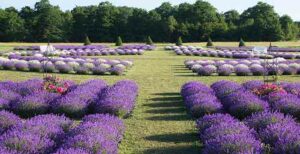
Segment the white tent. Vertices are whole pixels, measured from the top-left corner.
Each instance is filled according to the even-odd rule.
[[[40,51],[43,52],[51,52],[55,51],[55,48],[51,45],[42,45],[44,46],[40,46]]]
[[[260,54],[267,54],[268,51],[268,47],[256,46],[255,46],[252,51],[253,53]]]

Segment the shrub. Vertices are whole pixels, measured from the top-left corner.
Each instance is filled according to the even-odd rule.
[[[216,139],[223,136],[232,135],[243,135],[247,136],[247,135],[251,136],[251,132],[249,128],[244,124],[240,122],[233,123],[229,123],[221,122],[221,123],[214,125],[206,129],[205,131],[201,132],[201,133],[200,137],[202,141],[206,141]]]
[[[60,63],[56,62],[55,65],[56,69],[61,73],[71,73],[73,71],[72,67],[65,63]]]
[[[148,36],[147,39],[146,44],[149,45],[153,45],[153,42],[150,36]]]
[[[37,60],[32,60],[28,62],[29,67],[28,65],[30,71],[36,72],[40,72],[42,68],[42,67],[41,63]]]
[[[292,95],[286,95],[274,103],[273,108],[280,111],[281,112],[292,115],[297,118],[300,119],[300,100],[296,95],[290,96]]]
[[[123,44],[122,40],[120,36],[117,37],[116,46],[122,46]]]
[[[241,37],[239,44],[239,47],[245,47],[246,46],[244,41]]]
[[[118,82],[116,84],[111,87],[108,87],[105,89],[103,91],[100,95],[98,100],[95,103],[93,107],[96,113],[108,113],[123,117],[123,116],[127,116],[133,109],[135,105],[135,100],[137,95],[138,89],[138,87],[136,83],[132,81],[126,80]]]
[[[7,99],[0,98],[0,111],[6,109],[10,108],[9,107],[9,105],[10,101],[6,100]]]
[[[235,66],[235,71],[238,76],[246,76],[250,75],[251,72],[248,66],[244,64],[239,64]]]
[[[91,42],[88,36],[86,36],[84,42],[84,46],[91,45]]]
[[[228,76],[232,74],[234,70],[234,67],[232,65],[226,64],[222,64],[224,65],[219,66],[218,71],[217,71],[220,76]]]
[[[119,66],[114,66],[110,69],[110,73],[113,75],[122,75],[125,71],[125,67]]]
[[[183,44],[183,42],[181,37],[182,36],[178,37],[178,39],[176,43],[177,46],[182,46]]]
[[[20,62],[16,62],[15,66],[16,70],[21,71],[28,71],[28,66],[29,68],[28,63],[27,61],[18,61]]]
[[[54,153],[55,154],[90,154],[88,151],[84,150],[81,148],[61,148]]]
[[[50,108],[50,102],[59,96],[58,94],[52,93],[43,92],[39,92],[32,95],[29,95],[23,98],[18,101],[12,103],[11,106],[11,107],[14,112],[22,117],[27,118],[35,116],[40,114],[44,114],[48,112]]]
[[[224,114],[218,113],[216,114],[206,115],[201,118],[199,118],[196,122],[196,126],[199,131],[199,132],[203,132],[207,129],[214,125],[216,125],[220,123],[235,123],[239,121],[237,120],[230,115],[228,114]]]
[[[285,116],[284,114],[277,112],[273,112],[265,111],[267,112],[256,113],[248,117],[244,120],[244,123],[251,128],[255,129],[255,130],[259,131],[264,129],[269,125],[277,123],[286,123],[295,122],[295,120],[290,116]]]
[[[6,111],[0,111],[0,135],[8,130],[14,126],[15,126],[20,123],[21,123],[21,118],[20,118],[14,114]]]
[[[79,74],[89,74],[89,72],[90,72],[88,68],[84,66],[79,66],[81,67],[77,67],[75,70],[76,73]]]
[[[7,70],[11,70],[15,69],[15,65],[14,62],[10,61],[7,61],[2,64],[3,69]]]
[[[210,37],[209,36],[207,43],[206,47],[207,46],[208,47],[212,47],[213,45],[213,43]]]
[[[207,65],[199,69],[197,73],[199,74],[197,75],[205,76],[209,76],[213,74],[214,73],[216,73],[217,69],[217,67],[213,65]]]
[[[51,73],[56,71],[56,69],[52,62],[44,62],[42,67],[44,72],[48,72]]]
[[[252,75],[257,76],[261,76],[265,74],[266,74],[265,71],[265,70],[261,65],[255,64],[257,65],[252,65],[251,64],[250,69],[252,73]]]
[[[98,67],[94,67],[92,70],[93,74],[98,75],[104,75],[108,70],[108,69],[102,66],[96,66]]]
[[[219,138],[207,141],[204,145],[204,148],[202,152],[203,154],[207,154],[220,153],[224,154],[243,153],[262,153],[263,150],[260,142],[253,137],[252,137],[248,135],[243,135],[236,134],[232,135],[227,135],[219,137]]]

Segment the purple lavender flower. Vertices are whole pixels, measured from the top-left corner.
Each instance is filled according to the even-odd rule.
[[[36,116],[34,115],[44,114],[48,112],[50,108],[50,102],[59,97],[61,95],[54,93],[50,93],[43,91],[44,92],[39,92],[35,93],[32,95],[25,96],[25,97],[19,100],[12,103],[11,104],[11,109],[16,113],[22,117],[26,117],[25,118]]]
[[[197,75],[205,76],[209,76],[213,74],[214,73],[216,73],[217,69],[217,67],[213,65],[207,65],[201,68],[199,68],[197,73],[199,74]]]
[[[266,112],[256,113],[248,117],[244,120],[244,123],[248,126],[255,129],[256,130],[262,130],[266,128],[269,125],[277,123],[296,123],[296,121],[290,116],[285,116],[284,114],[277,112],[268,112],[268,111]]]
[[[224,122],[225,123],[235,123],[239,121],[235,119],[231,116],[232,115],[226,114],[216,113],[218,114],[206,115],[201,118],[200,118],[196,121],[196,125],[199,131],[199,132],[203,132],[207,129],[214,125]]]
[[[284,113],[287,114],[293,115],[295,117],[299,119],[300,117],[300,99],[296,95],[290,96],[292,95],[286,95],[286,96],[280,99],[274,103],[273,107],[275,110],[279,110],[279,111]]]
[[[84,122],[94,122],[103,124],[111,126],[118,129],[119,134],[124,134],[125,130],[125,126],[122,120],[115,116],[107,114],[93,114],[91,115],[86,116],[81,120]]]
[[[204,154],[215,154],[220,153],[224,154],[243,153],[247,154],[248,153],[262,153],[263,150],[260,142],[254,138],[250,136],[248,135],[250,134],[241,134],[243,135],[237,134],[232,134],[234,135],[229,135],[221,136],[215,139],[205,142],[203,151],[201,152]]]
[[[243,83],[243,87],[250,91],[251,91],[262,86],[264,83],[263,81],[257,80],[254,80],[250,81]]]
[[[79,148],[68,148],[66,149],[62,148],[58,150],[53,154],[91,154],[91,153],[83,149]]]
[[[9,108],[9,104],[11,102],[5,99],[1,98],[0,98],[0,110],[7,109]]]
[[[16,153],[28,153],[32,154],[47,153],[51,152],[53,148],[55,145],[54,141],[45,137],[42,137],[38,134],[33,133],[26,131],[22,131],[11,129],[13,130],[8,131],[1,136],[0,139],[0,147],[3,147],[8,149],[9,150],[14,150],[18,152]]]
[[[244,124],[240,122],[233,123],[229,123],[221,122],[221,123],[214,125],[213,125],[202,132],[200,132],[200,137],[202,141],[206,141],[216,139],[222,136],[231,135],[247,135],[252,136],[252,133],[253,135],[255,131],[251,130]]]
[[[107,85],[104,81],[100,80],[92,80],[78,86],[73,90],[67,93],[67,94],[56,100],[52,103],[52,109],[54,113],[64,114],[70,117],[79,118],[83,117],[88,111],[88,106],[89,108],[90,103],[97,99],[98,95]]]
[[[14,114],[6,111],[0,111],[0,134],[4,133],[6,131],[14,126],[15,126],[20,123],[22,122],[20,118]]]
[[[137,84],[135,82],[128,80],[123,80],[125,81],[121,81],[110,87],[108,87],[99,95],[99,99],[95,102],[94,107],[93,107],[96,113],[108,113],[113,114],[119,116],[125,116],[129,114],[133,109],[135,105],[135,100],[137,96],[138,88]]]

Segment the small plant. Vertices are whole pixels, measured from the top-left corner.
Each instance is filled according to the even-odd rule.
[[[246,46],[244,41],[241,37],[239,44],[239,47],[245,47]]]
[[[84,42],[84,46],[91,45],[91,42],[88,36],[86,36]]]
[[[62,81],[60,78],[52,76],[48,76],[44,78],[43,85],[44,90],[47,90],[48,92],[55,93],[63,94],[67,92],[70,86],[67,82]]]
[[[153,45],[153,42],[150,36],[148,36],[147,39],[146,44],[149,45]]]
[[[123,42],[120,36],[119,35],[116,42],[116,46],[122,46],[123,44]]]
[[[270,83],[266,83],[268,84],[263,84],[263,85],[259,87],[254,89],[253,91],[256,95],[261,96],[266,96],[272,93],[287,93],[284,89],[284,88],[278,85]]]
[[[208,47],[212,47],[213,45],[213,43],[210,37],[209,36],[208,41],[206,46]]]
[[[176,44],[178,46],[182,46],[183,44],[183,42],[181,36],[180,36],[177,41]]]

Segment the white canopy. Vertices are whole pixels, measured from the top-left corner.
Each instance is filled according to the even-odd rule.
[[[252,51],[253,51],[253,53],[263,54],[267,54],[268,50],[268,47],[256,46],[255,46]]]
[[[44,46],[40,46],[40,51],[43,52],[50,52],[48,53],[53,52],[55,51],[55,48],[51,45],[42,45]]]

